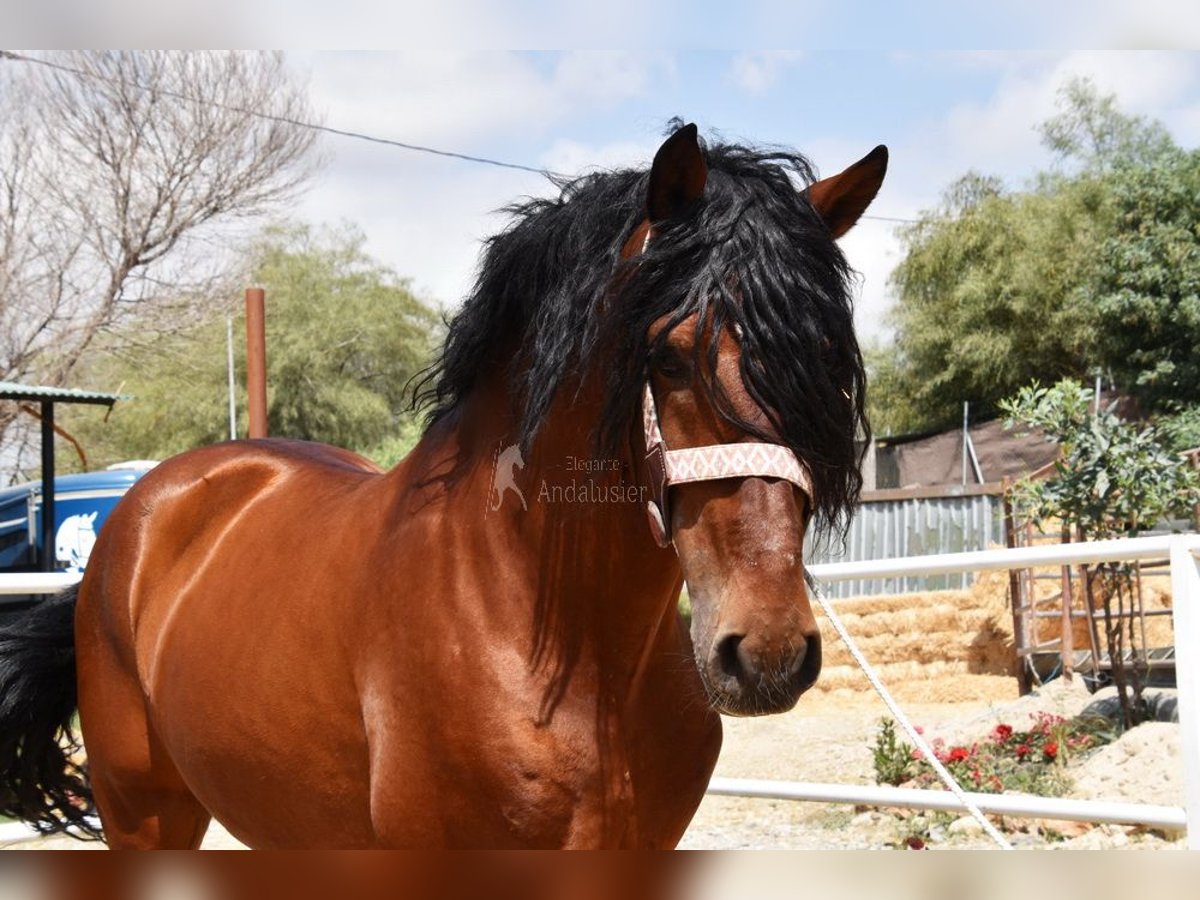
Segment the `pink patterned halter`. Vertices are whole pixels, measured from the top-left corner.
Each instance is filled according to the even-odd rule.
[[[674,484],[755,476],[776,478],[790,482],[811,498],[812,484],[808,472],[797,456],[784,445],[761,442],[744,442],[669,450],[662,435],[651,385],[646,381],[643,395],[643,420],[646,448],[646,461],[654,497],[647,502],[647,514],[652,534],[660,547],[666,547],[671,541],[668,489]]]

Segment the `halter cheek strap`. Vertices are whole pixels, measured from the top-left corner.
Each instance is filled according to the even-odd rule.
[[[812,482],[806,469],[795,454],[783,445],[761,442],[744,442],[669,450],[662,435],[651,385],[646,381],[643,396],[643,420],[646,448],[646,462],[652,497],[647,503],[647,514],[652,535],[660,547],[667,547],[671,542],[668,490],[671,485],[703,481],[755,476],[776,478],[790,482],[811,498]]]

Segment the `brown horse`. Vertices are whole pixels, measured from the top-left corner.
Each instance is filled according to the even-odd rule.
[[[671,847],[680,839],[705,791],[722,740],[718,713],[757,714],[789,710],[820,672],[820,640],[806,592],[801,543],[810,524],[837,527],[858,495],[863,416],[863,364],[853,335],[847,265],[835,243],[875,197],[887,163],[883,147],[837,176],[817,182],[799,155],[721,144],[703,148],[688,125],[667,139],[650,170],[594,174],[563,185],[560,198],[514,207],[514,224],[488,243],[477,285],[449,330],[441,356],[416,390],[432,421],[412,455],[386,474],[347,450],[286,440],[235,442],[192,451],[164,462],[133,487],[104,526],[79,590],[48,601],[0,636],[0,809],[45,829],[100,834],[89,813],[91,797],[111,848],[196,848],[212,816],[255,847]],[[650,384],[649,409],[666,448],[780,449],[800,460],[804,477],[724,473],[670,486],[672,475],[648,463],[641,397]],[[86,772],[76,767],[58,739],[77,701],[87,758]],[[676,608],[686,578],[693,610],[690,638]]]

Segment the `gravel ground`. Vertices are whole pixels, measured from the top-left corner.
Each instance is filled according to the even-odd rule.
[[[917,831],[931,836],[927,847],[993,847],[972,820],[934,814],[899,815],[845,805],[709,796],[704,800],[680,846],[691,849],[861,849],[897,846]],[[874,694],[840,692],[806,696],[792,713],[758,719],[725,719],[725,742],[716,773],[722,776],[858,784],[873,784],[871,745],[885,708]],[[1178,726],[1166,723],[1152,723],[1137,728],[1084,761],[1074,773],[1077,784],[1072,796],[1135,800],[1174,805],[1182,800],[1182,776],[1178,760]],[[950,743],[984,737],[999,721],[1023,723],[1023,717],[1040,709],[1070,717],[1097,700],[1080,687],[1068,688],[1055,681],[1040,694],[1015,700],[1015,692],[987,703],[903,703],[904,711],[931,736],[940,735]],[[1051,833],[1033,823],[1010,822],[1026,830],[1009,832],[1016,846],[1035,848],[1107,848],[1182,849],[1183,841],[1141,829],[1121,826],[1077,826],[1061,822],[1043,823]],[[98,847],[65,839],[45,839],[19,844],[21,849],[85,849]],[[215,823],[203,842],[206,849],[235,849],[242,846]]]
[[[932,813],[899,814],[844,805],[706,796],[680,846],[693,849],[858,849],[894,847],[916,832],[931,834],[928,847],[988,848],[994,846],[971,818]],[[797,709],[787,715],[760,719],[725,719],[725,742],[716,775],[851,784],[874,783],[871,748],[880,718],[887,714],[881,700],[865,693],[850,697],[840,693],[803,699]],[[1069,796],[1179,805],[1183,796],[1177,724],[1146,723],[1085,760],[1072,772],[1077,784]],[[928,737],[941,736],[950,744],[984,738],[999,721],[1024,724],[1029,714],[1044,711],[1071,717],[1098,700],[1080,685],[1070,687],[1054,681],[1039,694],[987,703],[902,703],[903,709]],[[1164,835],[1134,827],[1012,820],[1008,839],[1017,847],[1054,849],[1135,847],[1145,849],[1184,849],[1179,835]]]

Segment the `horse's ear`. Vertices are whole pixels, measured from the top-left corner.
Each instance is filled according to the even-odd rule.
[[[656,153],[650,173],[647,202],[647,213],[651,222],[662,221],[685,213],[703,194],[707,179],[707,168],[698,141],[696,124],[687,124],[676,131],[665,141]]]
[[[886,146],[879,145],[862,159],[840,173],[812,184],[807,190],[808,197],[812,205],[825,221],[835,238],[841,237],[854,225],[878,193],[887,169],[888,153]]]

